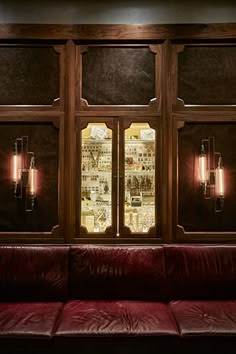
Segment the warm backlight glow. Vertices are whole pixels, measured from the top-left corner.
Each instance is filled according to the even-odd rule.
[[[35,195],[36,193],[36,178],[37,170],[34,168],[30,167],[29,172],[29,191],[30,195]]]
[[[13,177],[13,182],[17,183],[21,177],[21,158],[19,154],[14,154],[13,157],[13,170],[12,175],[13,173],[12,179]]]
[[[207,167],[206,158],[206,154],[201,154],[199,157],[199,161],[200,177],[200,181],[202,184],[206,183],[207,179]]]
[[[221,197],[225,196],[224,195],[224,171],[223,167],[217,167],[216,172],[216,194]]]
[[[16,182],[17,182],[18,176],[18,157],[15,153],[13,156],[13,181]]]

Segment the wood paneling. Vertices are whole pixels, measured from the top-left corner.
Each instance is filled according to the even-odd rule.
[[[26,222],[20,233],[15,227],[0,233],[1,242],[35,243],[40,242],[61,242],[63,237],[65,242],[89,242],[75,233],[78,204],[76,204],[78,181],[76,182],[80,152],[76,145],[76,133],[75,116],[79,127],[81,120],[91,119],[140,119],[144,117],[158,122],[158,126],[161,146],[158,158],[160,162],[160,188],[157,202],[161,204],[158,216],[158,237],[136,239],[132,237],[122,238],[90,238],[90,243],[128,243],[183,242],[213,241],[215,242],[236,241],[235,225],[232,214],[235,193],[234,172],[234,152],[230,150],[235,142],[236,107],[228,104],[234,103],[235,93],[235,55],[230,59],[227,47],[236,47],[236,23],[227,24],[119,25],[82,25],[0,24],[0,48],[27,50],[32,50],[31,54],[21,57],[17,75],[13,73],[13,66],[6,72],[2,69],[2,78],[12,75],[7,82],[7,92],[4,92],[3,79],[0,85],[2,89],[0,112],[0,127],[6,125],[23,127],[27,125],[43,126],[50,121],[55,125],[54,129],[57,133],[58,154],[57,159],[58,176],[54,181],[55,205],[49,200],[54,213],[53,220],[46,220],[46,203],[48,190],[44,190],[42,215],[37,219],[34,229],[25,228]],[[148,85],[153,88],[153,75],[154,75],[156,99],[147,103],[153,94],[144,92],[144,96],[132,96],[132,101],[116,100],[123,87],[108,101],[98,90],[90,97],[90,88],[85,88],[82,78],[82,57],[88,55],[91,48],[100,47],[105,48],[148,48],[150,56],[155,57],[155,71],[148,69]],[[220,226],[218,221],[211,220],[209,225],[198,223],[199,216],[191,214],[192,199],[187,202],[186,190],[191,194],[194,188],[188,175],[185,159],[198,143],[201,131],[208,134],[212,126],[219,127],[213,132],[221,142],[220,148],[229,160],[230,197],[225,199],[224,215]],[[199,90],[195,96],[194,106],[185,106],[183,101],[177,101],[178,92],[191,105],[191,92],[186,89],[184,94],[177,90],[178,72],[182,70],[177,60],[184,46],[191,48],[205,46],[222,47],[225,54],[224,69],[220,73],[227,77],[225,81],[222,76],[219,91],[216,90],[217,85],[211,84],[209,92],[220,96],[221,100],[209,101],[206,97],[204,90]],[[39,65],[35,72],[36,82],[32,81],[32,93],[26,85],[18,98],[12,83],[16,79],[19,86],[22,73],[25,81],[29,66],[36,64],[38,59]],[[51,63],[40,59],[40,55],[32,56],[33,49],[50,48],[53,58],[57,58],[57,69],[53,68],[43,76],[43,68]],[[94,61],[89,64],[83,74],[89,82],[92,71],[98,85],[105,78],[93,69]],[[45,141],[48,135],[35,128],[34,135],[38,130],[40,140],[39,144],[46,155],[51,150]],[[138,69],[131,75],[130,88],[135,81],[137,71],[138,78],[133,91],[140,88],[145,80]],[[214,80],[214,69],[219,75],[220,65],[214,66],[211,59],[210,69],[206,70],[208,63],[203,68],[206,82],[209,82],[208,73]],[[180,142],[178,154],[177,125],[182,120],[191,128],[186,134],[180,132]],[[4,143],[1,152],[3,162],[9,153],[10,145]],[[129,61],[121,71],[123,77],[131,72]],[[2,178],[7,182],[7,173],[4,164],[0,164]],[[187,86],[196,82],[192,70],[188,67],[188,72],[191,77]],[[48,90],[52,73],[55,86],[50,94]],[[198,54],[193,53],[193,67],[199,63]],[[177,159],[185,168],[185,172],[177,171]],[[229,80],[231,89],[225,87],[222,95],[222,85]],[[109,75],[113,76],[117,66],[112,66]],[[61,99],[52,105],[52,101],[57,95]],[[226,67],[232,58],[233,63],[227,72]],[[41,161],[43,166],[51,165],[49,161]],[[111,64],[106,57],[106,69]],[[14,216],[10,215],[10,223],[14,223]],[[90,50],[82,55],[85,46]],[[136,62],[141,58],[136,52]],[[183,187],[186,178],[188,187]],[[187,229],[177,226],[178,222]],[[215,55],[213,60],[218,60],[219,56]],[[59,136],[55,127],[60,128]],[[0,217],[7,219],[3,212]],[[11,97],[12,101],[7,101],[6,97]],[[223,141],[226,137],[227,141],[225,147]],[[43,226],[38,223],[43,218]],[[10,206],[11,214],[15,207]],[[188,226],[191,222],[197,227]],[[185,194],[186,200],[181,199]],[[9,201],[4,197],[7,205]],[[206,56],[211,56],[209,51]]]
[[[69,39],[74,40],[80,39],[81,40],[135,40],[178,39],[207,39],[236,38],[236,23],[218,24],[211,24],[175,24],[125,25],[120,25],[116,24],[110,25],[73,25],[51,24],[46,25],[38,24],[0,24],[0,38],[5,39],[24,39],[69,40]]]
[[[64,194],[64,204],[63,229],[65,242],[72,242],[75,235],[75,150],[76,152],[75,145],[75,45],[72,41],[68,41],[66,47],[65,74],[65,109],[64,132],[64,137],[63,141],[64,145],[64,158],[65,156],[64,165],[64,186],[63,190]]]

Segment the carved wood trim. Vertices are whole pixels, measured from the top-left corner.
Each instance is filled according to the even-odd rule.
[[[182,120],[186,122],[235,122],[236,120],[236,110],[230,110],[224,111],[226,110],[220,110],[200,111],[196,110],[188,111],[174,112],[173,115],[174,120]]]
[[[236,236],[236,232],[186,232],[184,228],[180,225],[177,225],[176,230],[176,241],[178,242],[191,243],[195,242],[202,243],[223,242],[223,243],[235,241]]]

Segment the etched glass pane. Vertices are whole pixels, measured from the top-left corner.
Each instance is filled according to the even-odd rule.
[[[85,227],[89,233],[105,232],[106,228],[111,225],[111,219],[112,209],[111,205],[112,195],[112,133],[111,129],[108,129],[105,123],[89,123],[87,127],[82,130],[82,156],[81,173],[82,177],[81,182],[81,194],[82,198],[81,203],[81,225]]]
[[[133,233],[147,233],[151,227],[155,225],[155,155],[156,133],[154,129],[150,128],[149,123],[132,123],[130,127],[125,132],[125,203],[124,207],[125,213],[125,225],[128,226]]]

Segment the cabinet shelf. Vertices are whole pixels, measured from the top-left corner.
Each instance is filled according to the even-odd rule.
[[[139,170],[141,171],[135,170],[130,170],[126,169],[125,172],[126,176],[128,174],[132,174],[137,175],[135,174],[144,175],[150,174],[153,175],[153,172],[155,172],[155,170]]]
[[[89,203],[86,201],[82,201],[84,208],[92,208],[90,207],[94,208],[103,207],[107,207],[111,206],[111,202],[105,201],[97,201]],[[85,202],[85,206],[84,204]]]
[[[126,145],[133,144],[146,144],[146,143],[150,144],[154,144],[155,142],[155,140],[146,140],[136,139],[132,140],[126,139],[125,142]]]
[[[89,144],[104,144],[111,145],[111,139],[103,140],[98,140],[86,138],[83,138],[82,141],[82,143]]]
[[[111,174],[112,171],[110,170],[88,170],[86,171],[82,171],[82,176],[92,176],[100,174]]]

